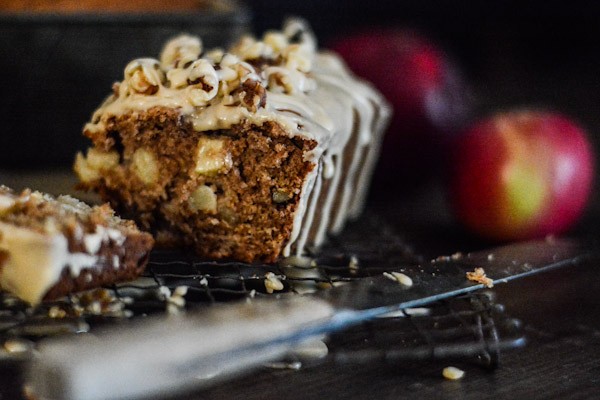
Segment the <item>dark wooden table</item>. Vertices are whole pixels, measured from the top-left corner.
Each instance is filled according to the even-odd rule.
[[[296,370],[277,370],[265,368],[234,380],[192,393],[176,396],[171,399],[266,399],[271,398],[304,399],[347,398],[360,399],[437,399],[480,399],[484,398],[505,399],[585,399],[600,398],[600,271],[596,261],[535,276],[493,288],[499,303],[505,304],[507,313],[523,321],[527,345],[522,348],[501,353],[500,363],[497,369],[490,371],[470,361],[429,361],[402,363],[371,362],[364,364],[346,364],[327,361]],[[439,191],[434,190],[421,193],[393,204],[375,199],[370,204],[370,208],[383,215],[400,232],[410,232],[412,245],[422,254],[448,254],[455,251],[468,251],[486,245],[477,242],[460,231],[449,218]],[[56,194],[70,190],[73,177],[67,172],[53,173],[50,180],[42,173],[0,173],[0,179],[15,187],[31,185]],[[0,370],[0,399],[22,398],[23,378],[19,369],[3,366]],[[572,235],[590,237],[597,235],[597,212],[592,208]],[[447,381],[442,376],[442,368],[452,364],[466,371],[465,377],[457,381]],[[429,199],[427,203],[423,202],[424,195]]]

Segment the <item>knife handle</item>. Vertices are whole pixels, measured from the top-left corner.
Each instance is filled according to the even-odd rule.
[[[318,333],[316,328],[330,320],[335,310],[326,302],[313,298],[295,296],[284,299],[255,299],[249,303],[219,305],[181,315],[150,317],[92,335],[72,336],[48,340],[40,345],[39,353],[29,366],[27,376],[34,393],[42,398],[87,400],[114,399],[127,399],[176,393],[181,390],[207,385],[282,356],[294,346]]]

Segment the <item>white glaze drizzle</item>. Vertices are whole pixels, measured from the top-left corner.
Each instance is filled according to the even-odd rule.
[[[301,232],[300,236],[296,244],[296,256],[301,256],[307,241],[310,230],[310,226],[312,225],[321,191],[322,183],[324,176],[319,169],[322,169],[323,164],[320,164],[316,176],[316,181],[314,189],[310,192],[310,202],[306,219],[302,224],[303,228]],[[284,254],[284,256],[288,256],[290,254]]]
[[[335,172],[328,192],[324,202],[322,216],[314,238],[315,245],[320,245],[325,240],[325,236],[327,232],[327,228],[329,225],[331,210],[338,188],[343,168],[343,157],[339,154],[335,154]]]
[[[291,246],[294,245],[302,230],[306,230],[306,226],[302,223],[306,213],[308,202],[316,182],[320,178],[321,163],[319,163],[317,168],[314,168],[309,174],[304,183],[300,193],[298,205],[294,215],[292,229],[288,243],[284,247],[282,254],[284,257],[288,257],[291,253]],[[297,249],[303,250],[303,247],[297,246]]]

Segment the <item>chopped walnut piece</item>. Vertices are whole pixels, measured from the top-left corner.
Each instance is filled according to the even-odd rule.
[[[161,65],[164,69],[185,67],[190,63],[198,59],[202,52],[202,43],[199,38],[187,35],[180,35],[167,43],[160,56],[160,61]]]
[[[136,93],[147,95],[154,95],[159,89],[159,87],[164,78],[163,73],[160,69],[158,61],[150,58],[145,58],[132,61],[125,67],[125,79],[129,87]]]
[[[195,106],[203,106],[217,95],[219,86],[219,78],[212,64],[208,60],[200,59],[193,62],[190,68],[187,84],[190,85],[189,92],[189,101]]]
[[[259,81],[248,79],[243,82],[241,87],[243,91],[242,90],[241,96],[242,104],[250,111],[255,112],[259,108],[265,107],[266,103],[266,91]]]
[[[466,273],[466,276],[468,280],[482,284],[487,287],[489,288],[493,287],[493,280],[487,277],[483,268],[477,267],[471,273],[471,271]]]
[[[265,278],[264,282],[267,293],[271,294],[275,291],[278,291],[283,290],[284,286],[278,276],[271,272],[267,272],[269,273],[265,274]]]

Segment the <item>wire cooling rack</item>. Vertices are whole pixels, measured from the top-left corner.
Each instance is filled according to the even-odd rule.
[[[423,262],[423,257],[415,252],[406,240],[397,234],[378,215],[370,214],[355,223],[317,252],[311,252],[305,257],[289,257],[274,265],[208,261],[180,251],[154,251],[143,277],[135,281],[67,297],[58,301],[45,303],[34,309],[8,294],[0,294],[0,361],[5,363],[26,359],[32,354],[39,339],[51,336],[78,333],[93,333],[100,325],[119,324],[154,313],[180,313],[222,302],[249,301],[257,297],[278,296],[283,293],[300,295],[322,290],[386,272],[398,271],[403,267]],[[427,308],[404,310],[327,337],[328,359],[340,363],[359,363],[374,360],[399,361],[447,358],[474,359],[488,367],[495,367],[501,350],[522,346],[524,340],[519,321],[506,316],[503,306],[494,303],[492,294],[486,292],[435,303]]]

